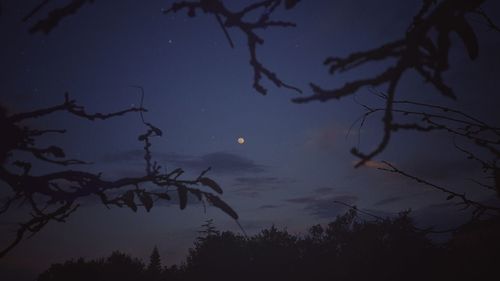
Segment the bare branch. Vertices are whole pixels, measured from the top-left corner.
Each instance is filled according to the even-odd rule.
[[[380,170],[398,174],[413,180],[419,183],[435,189],[447,194],[447,200],[457,199],[460,201],[459,205],[464,205],[464,208],[474,207],[473,215],[477,218],[481,216],[487,211],[493,211],[500,214],[500,207],[493,206],[485,204],[469,199],[465,194],[461,194],[453,191],[449,189],[435,184],[405,172],[396,167],[392,164],[386,161],[382,162],[389,168],[377,168]]]
[[[79,117],[87,119],[92,121],[98,119],[103,120],[115,117],[124,115],[131,112],[144,112],[147,110],[143,108],[138,108],[134,107],[111,113],[103,114],[101,113],[89,114],[85,112],[85,108],[76,104],[76,100],[69,99],[69,94],[65,92],[65,100],[62,104],[55,106],[30,112],[15,114],[7,118],[9,122],[16,123],[22,121],[26,119],[35,118],[41,117],[58,111],[65,111]]]
[[[231,11],[219,0],[201,0],[197,1],[183,1],[173,3],[169,8],[164,10],[165,14],[173,12],[175,13],[182,10],[188,10],[188,16],[193,17],[196,15],[196,11],[200,10],[207,14],[214,15],[232,49],[234,44],[229,34],[228,29],[233,28],[237,29],[245,35],[247,39],[247,44],[250,56],[250,65],[254,71],[253,86],[256,91],[263,95],[267,95],[267,90],[261,83],[262,77],[266,78],[278,88],[283,87],[297,92],[302,93],[300,89],[285,82],[275,73],[268,68],[259,61],[257,55],[257,46],[264,44],[264,39],[257,35],[256,30],[272,27],[295,27],[295,24],[290,22],[270,20],[270,16],[282,2],[281,0],[265,0],[248,5],[239,12]],[[263,10],[256,21],[247,21],[243,18],[248,14],[258,10]],[[285,2],[285,9],[291,8]]]
[[[486,22],[490,29],[495,31],[500,32],[500,30],[499,26],[495,24],[492,20],[483,10],[479,8],[475,11],[474,12],[482,17]]]
[[[95,0],[72,0],[64,6],[50,11],[45,19],[40,20],[34,25],[29,29],[30,33],[34,33],[41,32],[47,34],[51,31],[65,18],[71,15],[76,13],[81,7],[88,3],[93,3]],[[30,13],[23,18],[23,21],[27,21],[43,8],[49,1],[45,0],[40,4],[33,9]]]

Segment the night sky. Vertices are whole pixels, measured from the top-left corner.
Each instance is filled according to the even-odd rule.
[[[453,140],[448,134],[407,132],[394,135],[389,147],[366,167],[354,168],[357,159],[349,150],[360,142],[360,148],[372,149],[381,137],[380,116],[372,117],[359,132],[356,127],[348,134],[350,126],[364,111],[351,97],[326,102],[292,103],[291,98],[312,95],[309,82],[332,88],[385,66],[381,63],[367,66],[345,74],[331,76],[322,62],[330,55],[343,56],[356,51],[368,49],[402,36],[422,2],[418,0],[302,1],[292,10],[279,9],[272,17],[295,22],[298,27],[265,29],[259,32],[266,42],[257,51],[259,59],[284,81],[303,90],[302,94],[264,82],[269,94],[264,96],[255,91],[246,40],[237,30],[228,29],[236,48],[231,48],[214,17],[202,13],[190,19],[184,11],[165,15],[161,12],[173,1],[95,1],[64,20],[47,35],[27,32],[36,19],[24,23],[20,20],[40,1],[2,1],[0,69],[1,101],[12,113],[60,104],[66,91],[90,112],[109,112],[140,105],[140,90],[130,85],[140,85],[144,90],[145,119],[163,130],[163,137],[153,139],[153,158],[169,169],[184,168],[187,177],[195,177],[208,166],[213,167],[208,175],[225,189],[222,198],[239,213],[241,226],[251,235],[273,224],[296,234],[317,223],[327,223],[347,209],[333,201],[339,200],[380,215],[393,215],[410,208],[419,225],[445,228],[461,222],[469,215],[446,203],[445,195],[396,175],[377,170],[380,160],[387,160],[414,174],[468,194],[479,201],[493,200],[491,194],[470,188],[469,178],[477,177],[481,170],[453,147]],[[38,234],[22,243],[0,261],[0,272],[34,276],[51,264],[78,257],[94,258],[106,256],[116,249],[145,259],[156,244],[165,264],[181,263],[205,219],[213,218],[218,229],[240,231],[236,223],[217,208],[204,206],[191,198],[186,209],[181,211],[176,202],[157,205],[148,213],[141,209],[136,213],[124,208],[107,209],[94,198],[86,198],[83,206],[64,223],[51,223]],[[79,168],[102,173],[108,179],[141,174],[144,170],[142,144],[136,139],[145,129],[138,113],[103,121],[86,121],[62,112],[29,122],[31,127],[69,128],[68,134],[40,138],[40,144],[56,143],[66,148],[66,155],[95,163]],[[458,99],[454,101],[439,94],[414,73],[405,74],[396,91],[399,97],[455,107],[498,125],[500,58],[498,51],[500,36],[478,21],[472,21],[479,36],[480,56],[474,61],[469,60],[457,35],[453,36],[450,68],[444,78],[454,89]],[[14,235],[15,223],[27,214],[21,208],[0,217],[0,242],[7,243]],[[373,89],[364,88],[356,94],[356,100],[373,105],[381,102],[373,97]],[[500,7],[491,0],[482,7],[494,19],[500,19]],[[39,164],[37,173],[57,170],[61,167]],[[229,7],[238,8],[252,1],[226,1]],[[54,1],[40,16],[64,1]],[[246,139],[244,145],[237,142],[239,137]]]

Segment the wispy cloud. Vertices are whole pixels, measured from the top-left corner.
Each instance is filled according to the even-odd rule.
[[[269,205],[263,205],[258,208],[260,209],[273,209],[281,207],[277,205],[267,204]]]
[[[235,178],[235,180],[234,185],[239,186],[253,186],[272,185],[281,184],[285,182],[283,179],[280,179],[276,177],[264,176],[260,176],[256,177],[239,177]]]
[[[227,152],[216,152],[198,156],[186,155],[174,153],[165,153],[153,152],[153,159],[161,164],[167,164],[187,170],[200,171],[206,169],[207,167],[211,167],[211,173],[220,174],[227,174],[243,172],[248,173],[260,173],[266,171],[266,167],[256,163],[252,160],[239,155]],[[140,164],[144,163],[144,151],[137,149],[108,155],[103,158],[104,161],[116,163],[121,163]]]
[[[305,147],[320,150],[329,150],[337,148],[340,145],[344,145],[346,138],[350,135],[354,135],[357,133],[354,131],[349,132],[348,128],[337,121],[331,121],[321,127],[315,128],[309,131],[305,141]]]
[[[324,195],[333,193],[335,189],[331,187],[320,187],[322,188],[318,188],[314,190],[315,193]]]

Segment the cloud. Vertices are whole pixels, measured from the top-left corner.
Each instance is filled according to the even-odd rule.
[[[339,201],[348,204],[353,204],[358,200],[358,196],[346,195],[340,195],[342,196],[328,197],[321,197],[309,196],[287,199],[286,201],[290,203],[299,204],[305,204],[304,209],[311,215],[320,218],[333,219],[338,215],[346,211],[348,207],[337,203],[335,203]]]
[[[271,176],[266,177],[262,176],[263,177],[239,177],[235,178],[235,182],[234,185],[239,186],[258,186],[267,185],[280,184],[284,182],[286,182],[285,181],[276,177],[269,177]]]
[[[334,188],[328,187],[321,187],[323,188],[318,188],[314,190],[315,193],[320,194],[332,194],[330,193],[334,192]]]
[[[268,204],[270,205],[263,205],[258,208],[259,209],[273,209],[281,207],[277,205]]]
[[[338,146],[340,138],[344,139],[347,135],[347,130],[343,127],[335,122],[330,122],[328,125],[314,129],[315,130],[310,131],[305,141],[305,146],[310,148],[322,150],[329,150],[334,148]]]
[[[384,168],[388,168],[389,167],[385,164],[381,162],[372,160],[369,160],[365,162],[364,165],[369,168],[376,169]],[[353,164],[357,164],[359,160],[354,162],[353,163]]]
[[[307,197],[301,197],[289,199],[286,200],[287,202],[301,204],[308,204],[313,203],[318,201],[319,200],[314,197],[311,196]]]
[[[201,164],[207,164],[212,167],[213,173],[221,173],[244,172],[259,173],[265,171],[265,167],[257,164],[253,161],[249,159],[235,154],[224,152],[216,152],[201,156]],[[191,163],[188,162],[187,164],[198,164],[197,162]]]
[[[238,189],[232,190],[240,195],[254,198],[259,196],[261,192],[278,189],[279,188],[284,187],[296,181],[293,180],[282,178],[267,176],[256,176],[254,177],[238,177],[234,179],[233,187],[234,185]]]
[[[220,174],[224,174],[239,173],[243,172],[248,173],[260,173],[266,171],[266,167],[262,165],[257,164],[252,160],[239,155],[227,152],[215,152],[199,156],[195,156],[172,153],[163,153],[153,151],[153,160],[156,161],[162,165],[168,164],[170,166],[178,167],[188,171],[201,171],[211,166],[211,173]],[[137,149],[108,155],[103,158],[103,161],[115,163],[122,163],[127,162],[131,164],[137,164],[142,165],[144,162],[144,151]]]
[[[375,203],[374,206],[381,206],[389,204],[400,201],[404,198],[397,196],[393,196],[395,197],[391,197],[384,199],[383,199]]]

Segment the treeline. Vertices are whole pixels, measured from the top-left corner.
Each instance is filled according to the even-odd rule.
[[[106,259],[86,261],[82,259],[68,261],[63,264],[55,264],[39,276],[38,281],[86,280],[99,281],[104,280],[143,281],[180,280],[439,280],[499,280],[498,267],[500,263],[500,221],[496,219],[471,222],[454,231],[451,239],[443,244],[437,244],[428,238],[429,231],[416,228],[407,211],[397,217],[373,221],[358,220],[354,209],[325,226],[317,225],[311,227],[305,235],[297,235],[272,227],[250,237],[246,237],[227,231],[221,232],[216,230],[210,222],[204,225],[204,229],[191,248],[185,261],[180,266],[162,267],[158,250],[154,249],[147,267],[141,260],[116,252]]]

